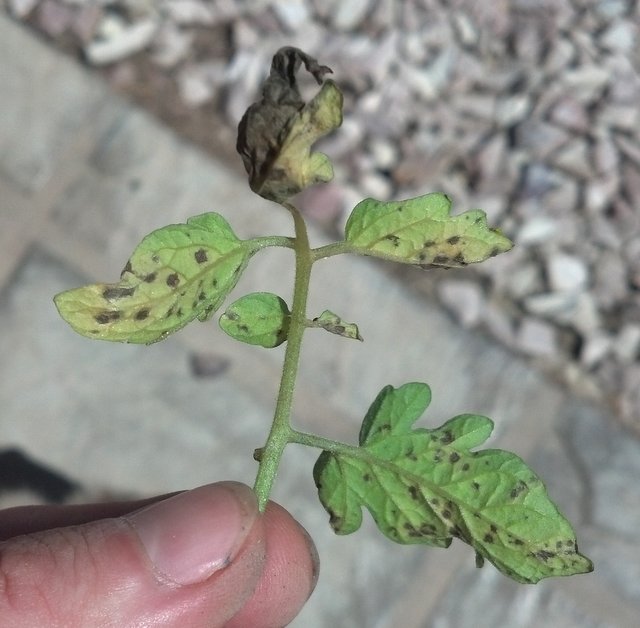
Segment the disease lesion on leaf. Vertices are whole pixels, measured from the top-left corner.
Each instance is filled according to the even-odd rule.
[[[321,153],[311,153],[311,146],[319,139],[342,124],[342,94],[333,81],[324,79],[325,74],[330,73],[331,69],[295,47],[283,47],[274,55],[269,76],[263,84],[261,99],[249,107],[239,124],[236,149],[242,158],[253,191],[267,199],[282,202],[313,184],[330,181],[333,176],[333,169],[327,156]],[[307,104],[300,94],[296,75],[302,64],[322,88]]]

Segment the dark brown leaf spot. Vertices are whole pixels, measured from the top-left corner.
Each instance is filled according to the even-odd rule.
[[[117,321],[121,318],[121,313],[118,311],[112,311],[108,310],[100,313],[95,316],[94,319],[98,324],[108,324]]]
[[[511,499],[515,499],[524,491],[528,488],[527,484],[523,481],[521,480],[511,489],[510,494]]]
[[[486,533],[483,538],[483,541],[487,543],[492,543],[494,542],[494,538],[492,534]]]
[[[464,463],[462,466],[462,470],[464,471],[468,471],[470,468],[470,467],[469,463]]]
[[[195,260],[199,265],[208,261],[208,258],[206,250],[202,249],[197,250],[194,255]]]
[[[447,429],[442,434],[439,439],[442,444],[448,444],[452,442],[453,442],[454,438],[452,431]]]
[[[151,283],[155,281],[157,277],[157,272],[152,272],[148,274],[143,278],[143,281],[147,283]]]
[[[449,264],[451,260],[448,256],[444,255],[436,255],[433,259],[433,264],[440,265]]]
[[[434,246],[438,243],[436,241],[432,240],[428,240],[423,243],[423,248],[429,248]]]
[[[456,235],[454,235],[447,239],[447,242],[452,245],[453,245],[457,244],[460,240],[460,236]]]
[[[169,275],[168,275],[166,280],[166,284],[170,287],[175,288],[179,283],[179,277],[178,273],[173,273]]]
[[[449,457],[449,462],[453,464],[460,460],[460,455],[456,452],[452,452]]]
[[[107,300],[118,299],[125,297],[133,296],[135,292],[135,286],[129,287],[122,287],[114,286],[114,287],[106,287],[102,294],[103,298]]]
[[[150,312],[149,308],[144,308],[135,313],[135,319],[139,321],[144,320],[148,317]]]

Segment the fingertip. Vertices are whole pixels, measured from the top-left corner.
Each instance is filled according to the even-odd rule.
[[[297,615],[314,590],[319,575],[319,563],[317,551],[312,539],[304,528],[283,508],[274,502],[270,502],[264,515],[264,520],[267,550],[266,562],[260,579],[253,595],[238,614],[227,624],[225,628],[245,628],[250,625],[264,628],[284,626],[290,623]]]

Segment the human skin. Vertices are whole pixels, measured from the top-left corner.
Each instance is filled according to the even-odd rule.
[[[245,485],[223,481],[186,492],[142,501],[84,505],[19,507],[0,511],[0,625],[15,628],[32,628],[36,626],[130,627],[231,628],[275,628],[286,625],[297,615],[314,588],[318,571],[317,553],[307,532],[280,506],[271,501],[263,515],[259,514],[254,493]]]

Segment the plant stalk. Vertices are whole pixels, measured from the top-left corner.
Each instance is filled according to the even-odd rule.
[[[254,491],[257,496],[260,512],[265,510],[282,455],[285,447],[290,440],[293,431],[290,424],[293,395],[299,362],[302,339],[306,326],[306,309],[313,256],[310,248],[306,224],[298,209],[289,203],[281,203],[292,215],[295,228],[295,277],[290,322],[280,384],[273,421],[267,440],[261,452],[258,471],[254,485]]]

